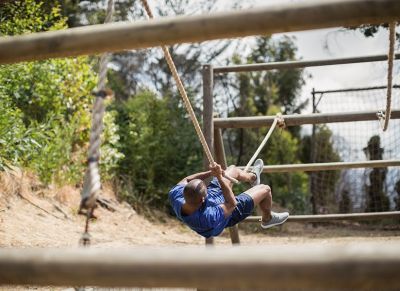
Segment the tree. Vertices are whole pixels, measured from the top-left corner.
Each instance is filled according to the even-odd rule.
[[[397,193],[397,197],[395,199],[396,206],[395,207],[396,211],[400,211],[400,179],[396,182],[395,186],[395,190]]]
[[[389,199],[385,193],[385,183],[387,171],[387,168],[373,168],[369,175],[369,185],[366,185],[367,199],[367,203],[366,212],[374,212],[385,211],[389,210]],[[383,155],[384,150],[380,144],[380,138],[378,135],[374,135],[369,139],[367,146],[363,150],[369,160],[383,160]]]
[[[358,27],[350,28],[353,30],[358,30],[362,33],[363,33],[365,37],[374,37],[378,32],[381,28],[386,29],[390,28],[389,27],[389,26],[386,22],[386,24],[375,25],[365,24],[367,25],[362,25]],[[396,40],[400,41],[400,34],[398,33],[396,33]]]
[[[109,72],[110,87],[115,91],[116,100],[125,100],[146,88],[159,92],[160,96],[170,95],[175,84],[162,52],[159,48],[142,50],[113,53],[111,57],[112,68]],[[201,87],[201,70],[202,64],[209,63],[223,54],[232,43],[232,41],[223,40],[210,43],[176,45],[170,46],[170,52],[185,86],[189,91],[198,92]],[[77,1],[73,0],[60,0],[63,15],[68,17],[68,25],[72,27],[93,24],[104,23],[106,0]],[[172,15],[189,15],[197,13],[207,13],[213,9],[218,0],[203,0],[199,1],[179,0],[161,0],[152,5],[156,18]],[[141,1],[136,0],[125,0],[123,1],[115,1],[114,21],[127,21],[146,19]],[[236,0],[229,5],[236,6]],[[196,98],[200,94],[194,94]]]
[[[244,116],[273,115],[279,112],[286,114],[300,112],[305,104],[298,101],[299,91],[304,82],[302,70],[283,70],[277,71],[242,73],[230,79],[225,79],[225,86],[229,87],[232,107],[228,107],[228,116]],[[288,174],[268,175],[268,183],[272,188],[275,201],[286,207],[293,208],[300,212],[305,211],[307,190],[307,176],[300,173]],[[255,44],[247,55],[234,55],[233,62],[237,64],[295,60],[296,47],[292,39],[287,37],[282,37],[276,40],[269,37],[258,37]],[[282,130],[276,129],[264,149],[260,154],[267,165],[298,163],[299,131],[298,127]],[[239,165],[245,165],[252,155],[267,132],[268,127],[255,130],[226,130],[225,135],[233,163]]]
[[[304,136],[301,151],[301,159],[303,163],[313,163],[336,162],[340,162],[340,157],[333,145],[332,132],[325,124],[320,126],[316,126],[313,135]],[[314,214],[325,213],[329,212],[333,207],[336,208],[335,197],[335,189],[336,183],[339,178],[339,175],[337,171],[318,171],[318,172],[309,172],[312,210]],[[342,193],[344,196],[342,200],[344,204],[346,199],[346,193]]]
[[[189,173],[198,172],[201,168],[202,152],[193,127],[187,118],[183,108],[178,105],[178,99],[171,96],[165,96],[161,99],[149,91],[145,91],[138,94],[133,98],[115,105],[118,112],[117,121],[120,126],[119,130],[121,151],[125,157],[119,164],[118,174],[121,179],[124,196],[132,203],[137,206],[143,203],[161,207],[165,206],[167,202],[166,198],[169,188]]]

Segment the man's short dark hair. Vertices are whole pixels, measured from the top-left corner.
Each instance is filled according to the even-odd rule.
[[[201,202],[202,198],[206,196],[206,187],[203,181],[198,179],[194,179],[186,184],[183,192],[186,203],[191,204],[197,204]]]

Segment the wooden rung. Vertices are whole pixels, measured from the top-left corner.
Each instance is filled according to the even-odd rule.
[[[365,24],[380,24],[398,20],[400,13],[400,0],[325,0],[323,1],[305,1],[293,3],[278,3],[272,6],[260,7],[238,11],[208,14],[188,17],[172,17],[148,21],[142,21],[94,25],[57,31],[38,33],[20,36],[5,37],[0,39],[0,64],[28,61],[59,57],[64,57],[143,48],[191,42],[200,42],[210,40],[258,35],[268,35],[276,33],[317,29],[342,26],[347,27]]]
[[[170,248],[96,249],[0,249],[0,285],[80,286],[127,287],[181,287],[204,288],[267,289],[275,290],[280,289],[307,290],[312,289],[351,290],[358,289],[381,290],[395,290],[399,288],[400,251],[400,243],[381,243],[377,244],[327,245],[277,246],[271,245],[250,247]]]
[[[377,114],[378,110],[376,111],[363,111],[339,113],[324,113],[302,114],[284,115],[283,117],[286,126],[295,126],[307,124],[316,124],[337,123],[344,122],[367,121],[379,121]],[[270,126],[272,125],[275,118],[275,116],[257,116],[255,117],[240,117],[218,118],[214,118],[214,126],[220,128],[252,128]],[[396,108],[392,110],[391,119],[400,119],[400,109]]]
[[[278,165],[274,165],[264,166],[263,173],[268,173],[291,172],[304,171],[306,172],[317,171],[338,170],[356,168],[373,168],[392,167],[396,167],[400,166],[400,160],[371,160],[373,161],[349,162],[341,162],[319,163],[297,164]],[[237,168],[243,169],[246,167],[240,166]]]
[[[337,214],[310,215],[293,215],[289,216],[287,222],[302,222],[306,223],[311,222],[326,222],[339,221],[350,220],[354,221],[371,220],[379,220],[391,218],[400,218],[400,211],[390,211],[388,212],[361,213]],[[250,216],[245,219],[242,223],[259,223],[262,216]]]

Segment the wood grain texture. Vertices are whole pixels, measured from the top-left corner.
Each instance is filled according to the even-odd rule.
[[[348,290],[359,289],[381,290],[398,288],[398,271],[400,267],[400,243],[381,244],[363,244],[339,246],[314,245],[299,247],[281,246],[233,247],[221,249],[215,248],[148,248],[108,250],[94,249],[0,249],[0,284],[19,284],[61,286],[168,287],[229,288],[242,288],[248,290],[253,288],[286,289],[344,289]]]
[[[180,43],[199,42],[210,40],[287,32],[345,26],[343,27],[357,26],[363,24],[379,24],[398,20],[400,13],[400,1],[396,0],[326,0],[324,1],[310,1],[282,4],[239,11],[227,12],[185,17],[172,17],[148,21],[139,21],[132,23],[117,23],[88,26],[57,31],[38,33],[20,36],[6,37],[0,39],[0,64],[38,60],[50,58],[74,56],[153,47]]]

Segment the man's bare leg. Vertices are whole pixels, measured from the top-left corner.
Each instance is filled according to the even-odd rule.
[[[262,221],[265,222],[269,221],[271,218],[272,196],[271,190],[269,186],[262,184],[260,184],[249,189],[244,192],[251,196],[253,200],[255,206],[258,205],[262,212]],[[251,183],[256,180],[256,175],[251,172],[247,172],[240,169],[235,166],[229,166],[225,171],[228,175],[242,182],[246,182]],[[233,183],[230,183],[231,188],[232,187]]]
[[[254,173],[245,171],[240,169],[233,165],[230,165],[225,171],[226,174],[240,181],[241,182],[246,182],[251,183],[256,180],[256,176]],[[230,185],[232,186],[232,182]]]
[[[253,200],[255,206],[257,205],[259,206],[261,211],[262,211],[262,222],[268,222],[271,218],[272,196],[271,190],[269,186],[267,185],[261,184],[253,187],[248,190],[245,191],[245,193],[251,196]]]

